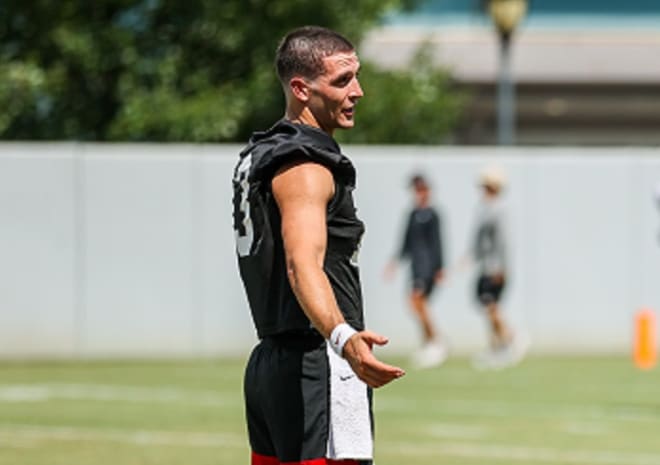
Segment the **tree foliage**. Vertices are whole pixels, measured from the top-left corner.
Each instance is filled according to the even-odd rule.
[[[157,141],[243,141],[254,128],[264,128],[282,115],[283,99],[272,68],[274,49],[280,37],[294,27],[304,24],[319,24],[341,31],[356,42],[390,9],[413,6],[417,0],[344,0],[322,1],[297,0],[59,0],[3,0],[0,4],[0,109],[0,137],[7,139],[150,140]],[[383,72],[367,66],[374,95],[397,91],[401,100],[383,99],[366,112],[376,115],[389,103],[403,105],[410,82],[420,97],[408,103],[407,110],[415,120],[415,103],[424,104],[425,95],[417,73]],[[362,130],[360,140],[385,142],[378,137],[390,132],[365,115],[371,135]],[[439,106],[444,96],[430,102],[434,109],[428,112],[424,105],[417,107],[418,117],[429,117],[430,112],[442,119],[445,114]],[[422,73],[432,86],[437,82],[432,70]]]
[[[453,88],[450,76],[442,70],[435,68],[432,64],[430,44],[424,44],[419,49],[408,67],[404,70],[384,71],[369,63],[364,64],[360,72],[360,80],[366,96],[356,104],[356,124],[354,129],[338,133],[339,141],[355,143],[387,143],[430,144],[443,142],[448,134],[458,121],[465,98],[463,93]]]

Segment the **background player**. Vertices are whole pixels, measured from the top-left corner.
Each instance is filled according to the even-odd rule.
[[[428,301],[437,283],[443,279],[443,247],[441,218],[437,211],[431,204],[431,189],[427,180],[422,175],[418,174],[412,177],[410,183],[414,198],[414,207],[409,213],[398,258],[391,261],[386,268],[385,273],[387,279],[392,277],[398,261],[410,260],[411,286],[409,297],[409,303],[417,318],[421,327],[423,340],[422,348],[414,354],[413,361],[420,369],[439,365],[447,358],[447,349],[433,323],[429,309]]]
[[[513,333],[502,315],[500,304],[501,295],[507,283],[508,273],[508,256],[510,244],[505,209],[501,196],[505,183],[504,173],[497,167],[491,166],[483,170],[480,175],[479,185],[482,192],[482,199],[478,207],[472,255],[479,268],[476,286],[476,295],[485,312],[489,325],[491,338],[490,349],[475,357],[475,365],[484,368],[497,368],[517,363],[523,356],[527,345],[522,336],[514,337]]]

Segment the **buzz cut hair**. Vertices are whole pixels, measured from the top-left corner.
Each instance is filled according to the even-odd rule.
[[[275,66],[278,77],[283,86],[286,87],[290,79],[295,76],[300,76],[307,79],[312,80],[323,74],[325,70],[323,59],[334,54],[354,51],[356,49],[351,42],[340,34],[327,28],[316,26],[304,26],[291,31],[281,40],[276,53]]]
[[[417,190],[429,189],[430,187],[428,182],[426,178],[421,174],[417,173],[412,176],[410,180],[410,186]]]

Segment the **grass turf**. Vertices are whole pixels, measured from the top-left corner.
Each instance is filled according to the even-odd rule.
[[[409,371],[405,378],[375,392],[377,465],[425,464],[478,465],[529,464],[619,465],[660,465],[660,370],[639,372],[624,357],[535,357],[512,369],[495,372],[476,372],[465,359],[453,359],[437,370]],[[37,362],[0,364],[0,465],[172,465],[176,464],[217,465],[248,464],[248,451],[242,407],[242,373],[244,360],[220,360],[153,362]]]

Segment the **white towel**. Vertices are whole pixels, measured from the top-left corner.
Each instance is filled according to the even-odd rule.
[[[367,385],[356,376],[347,361],[337,355],[328,345],[328,355],[330,371],[330,414],[327,458],[334,460],[373,460],[373,438],[372,434]]]

